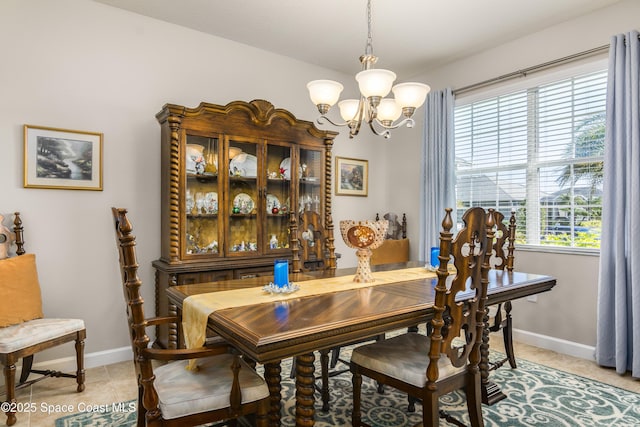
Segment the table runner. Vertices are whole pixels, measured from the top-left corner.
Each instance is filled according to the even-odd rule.
[[[194,295],[185,298],[183,302],[183,328],[186,347],[191,348],[201,347],[205,342],[208,317],[215,311],[228,308],[279,301],[353,289],[363,288],[403,281],[437,277],[436,273],[424,267],[373,272],[374,282],[366,283],[358,283],[353,281],[354,275],[308,280],[296,283],[300,289],[294,293],[286,294],[269,294],[260,287],[245,288]]]

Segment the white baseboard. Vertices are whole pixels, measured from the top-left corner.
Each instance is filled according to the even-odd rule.
[[[557,338],[534,333],[517,329],[513,329],[513,340],[519,342],[579,358],[590,360],[595,360],[595,347],[568,341]],[[119,348],[85,354],[85,369],[122,362],[127,360],[132,361],[133,357],[131,347],[128,346]],[[75,356],[72,356],[63,358],[41,362],[33,365],[38,369],[47,369],[65,372],[74,372],[76,368]],[[20,366],[17,367],[19,372]]]
[[[534,333],[528,331],[513,329],[512,333],[514,341],[515,341],[542,348],[563,354],[588,360],[595,361],[595,347],[568,341],[557,338]]]
[[[85,370],[96,367],[127,361],[133,362],[133,354],[130,346],[85,354],[84,357],[84,364]],[[37,353],[34,362],[33,368],[43,370],[51,370],[70,373],[74,373],[77,368],[75,355],[58,359],[39,362],[37,362]],[[16,374],[19,376],[22,368],[21,363],[16,364]],[[0,385],[4,386],[4,376],[0,374]]]
[[[133,354],[130,346],[118,348],[98,352],[90,353],[84,355],[84,365],[85,369],[116,363],[129,360],[133,362]],[[76,369],[76,360],[75,355],[63,358],[37,363],[37,356],[34,364],[34,368],[46,370],[47,369],[65,372],[74,372]]]

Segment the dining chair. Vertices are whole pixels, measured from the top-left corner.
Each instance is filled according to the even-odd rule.
[[[490,267],[499,270],[513,271],[514,267],[514,261],[516,222],[515,211],[511,212],[508,227],[504,222],[504,216],[500,211],[495,211],[494,215],[495,219],[495,235],[493,247],[493,254]],[[511,301],[505,301],[507,302],[489,307],[489,325],[488,332],[497,332],[502,330],[505,351],[506,357],[495,362],[490,362],[490,370],[495,370],[502,366],[508,361],[511,368],[514,369],[517,367],[513,346],[512,329],[512,305]]]
[[[370,266],[393,264],[403,264],[410,261],[410,241],[407,237],[407,223],[406,214],[403,213],[401,222],[398,222],[398,215],[392,212],[387,212],[382,217],[390,223],[383,244],[379,247],[371,250]],[[330,368],[334,369],[338,362],[344,363],[348,366],[349,362],[340,357],[340,347],[331,349]],[[352,344],[371,341],[372,340],[381,340],[385,338],[385,334],[381,334]],[[418,331],[418,326],[408,327],[408,331]],[[376,212],[375,221],[380,221],[379,213]],[[333,371],[336,375],[346,371],[346,370]],[[383,389],[381,385],[379,389],[381,394]]]
[[[290,226],[294,230],[290,237],[296,242],[292,242],[291,246],[296,250],[293,259],[292,271],[297,272],[325,270],[329,267],[328,258],[328,253],[326,245],[327,237],[321,216],[318,212],[306,210],[299,215],[299,225],[296,224],[296,214],[292,215],[292,221],[295,223]]]
[[[20,213],[15,211],[12,230],[3,220],[11,218],[7,215],[0,215],[0,243],[4,259],[0,259],[0,361],[4,367],[4,377],[6,398],[3,410],[7,417],[6,424],[10,426],[17,422],[16,411],[19,406],[16,399],[16,391],[48,377],[59,377],[76,378],[77,393],[85,390],[84,345],[86,334],[84,321],[80,319],[54,318],[44,317],[39,279],[36,266],[36,255],[25,251],[24,229]],[[76,372],[72,374],[51,370],[33,369],[34,354],[70,342],[75,342]],[[22,358],[21,374],[16,385],[16,363]],[[38,375],[29,381],[31,373]]]
[[[440,235],[440,263],[437,273],[437,283],[435,287],[434,316],[431,322],[433,329],[429,336],[417,333],[407,333],[355,348],[351,358],[353,393],[352,426],[368,426],[362,421],[361,406],[362,375],[400,390],[422,401],[423,411],[423,426],[439,426],[439,418],[455,422],[451,416],[439,410],[439,397],[455,390],[462,389],[466,395],[468,411],[472,427],[483,426],[481,406],[481,378],[479,366],[487,291],[489,266],[486,252],[491,250],[492,236],[487,236],[487,229],[493,229],[493,215],[485,213],[484,209],[477,207],[466,210],[462,218],[464,225],[453,239],[451,209],[447,207]],[[455,276],[450,275],[448,264],[451,258],[456,270]],[[457,298],[460,292],[468,293],[468,298]]]
[[[321,217],[318,212],[306,210],[299,214],[292,214],[290,228],[291,243],[293,258],[292,269],[293,273],[325,270],[330,268],[327,246],[328,236]],[[341,346],[328,349],[319,350],[321,366],[319,379],[321,384],[319,388],[323,404],[322,411],[328,412],[330,408],[330,396],[329,379],[349,370],[337,368],[338,362],[345,362],[339,357]],[[290,378],[294,378],[296,373],[296,365],[294,357],[290,373]],[[383,334],[372,339],[385,338]],[[362,341],[358,341],[349,344],[352,345]]]
[[[138,385],[138,426],[193,426],[230,419],[230,425],[235,425],[240,416],[254,415],[256,427],[268,426],[269,390],[265,380],[228,345],[219,341],[213,346],[196,349],[156,349],[149,346],[150,339],[145,329],[164,323],[180,323],[178,318],[174,316],[146,318],[143,307],[144,301],[140,293],[142,282],[137,273],[136,239],[132,232],[132,225],[127,216],[127,210],[122,208],[112,208],[129,330]],[[197,359],[197,369],[187,369],[190,359]]]
[[[410,239],[407,238],[407,223],[406,214],[403,214],[401,224],[397,219],[397,214],[389,212],[384,214],[383,218],[389,221],[389,227],[384,241],[382,245],[372,250],[370,262],[371,266],[378,265],[401,263],[405,263],[410,261]],[[379,214],[376,213],[375,221],[379,221]]]

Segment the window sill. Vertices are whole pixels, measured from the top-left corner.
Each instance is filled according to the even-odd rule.
[[[516,251],[530,252],[551,253],[573,255],[600,256],[600,249],[594,248],[560,247],[562,246],[524,245],[516,245]]]

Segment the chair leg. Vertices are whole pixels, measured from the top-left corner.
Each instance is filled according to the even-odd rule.
[[[408,401],[408,405],[407,412],[411,413],[415,412],[415,404],[420,401],[419,400],[419,399],[413,396],[409,395],[407,395]]]
[[[423,408],[423,426],[435,427],[439,427],[439,418],[440,420],[438,395],[437,395],[428,391],[424,397],[422,404]]]
[[[503,329],[503,335],[505,351],[511,368],[513,369],[517,368],[514,349],[513,349],[512,326],[512,321],[511,310],[512,308],[511,301],[507,301],[505,304],[506,318],[506,325]]]
[[[322,409],[323,412],[327,412],[330,410],[329,399],[330,401],[329,386],[329,350],[320,350],[321,372],[321,387]]]
[[[14,404],[16,403],[15,394],[16,365],[13,363],[5,366],[4,369],[5,382],[6,394],[6,402],[10,403],[8,410],[4,412],[7,416],[6,426],[11,426],[15,424],[17,420],[16,415],[14,408]]]
[[[294,356],[292,359],[290,374],[290,379],[295,379],[296,375],[296,359]]]
[[[23,358],[22,361],[22,365],[21,374],[18,383],[19,384],[26,382],[31,372],[33,361],[34,355],[30,355],[28,356]]]
[[[141,385],[138,385],[138,406],[137,423],[137,427],[145,427],[146,423],[146,409],[144,408],[143,401],[143,389]],[[139,382],[139,377],[138,380]]]
[[[77,367],[76,376],[77,388],[77,392],[82,392],[85,388],[85,381],[84,358],[84,353],[85,339],[86,333],[84,330],[79,332],[75,342],[75,346]]]
[[[468,411],[470,421],[472,427],[483,427],[482,409],[481,384],[479,372],[474,375],[475,378],[469,378],[467,384],[465,392],[467,401]]]
[[[339,362],[340,347],[336,347],[331,350],[331,355],[330,368],[332,369],[336,367],[338,360]]]
[[[362,376],[357,369],[352,367],[352,377],[353,393],[352,426],[355,427],[361,427],[361,396]]]
[[[256,427],[268,427],[269,423],[269,416],[268,418],[269,413],[270,403],[269,398],[259,403],[255,418],[256,422]]]

